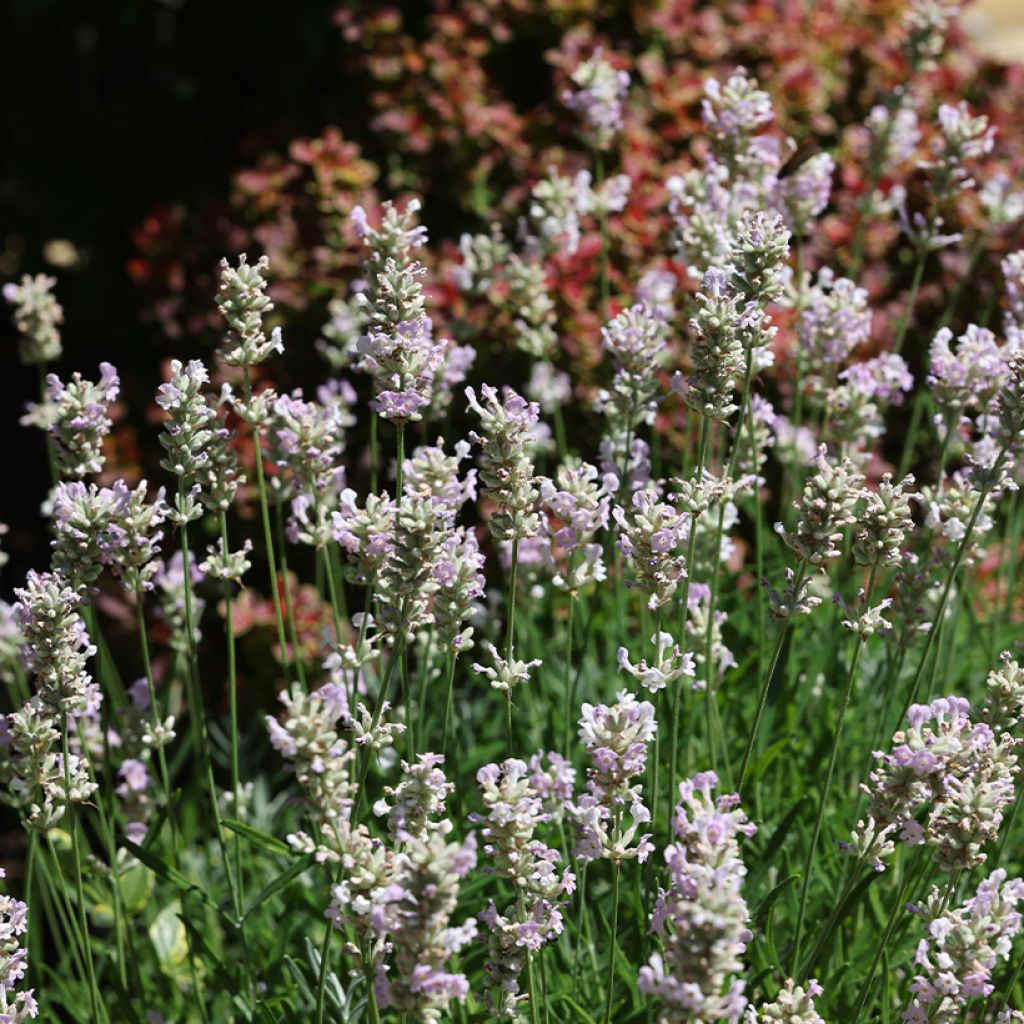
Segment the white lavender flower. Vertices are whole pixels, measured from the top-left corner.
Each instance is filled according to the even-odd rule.
[[[654,663],[649,665],[645,658],[635,664],[630,660],[627,648],[619,647],[617,658],[618,667],[632,676],[646,689],[652,692],[657,692],[674,683],[684,676],[693,679],[696,675],[696,665],[693,655],[688,652],[684,653],[669,633],[661,632],[651,637],[651,643],[655,646],[656,656]]]
[[[794,531],[787,530],[782,523],[776,523],[775,530],[796,554],[798,559],[817,566],[840,556],[840,544],[844,528],[856,522],[854,511],[864,477],[854,471],[850,461],[844,458],[838,465],[829,460],[825,446],[821,445],[812,464],[815,471],[805,484],[801,498],[793,504],[799,515]]]
[[[3,298],[14,307],[13,322],[19,334],[19,357],[22,363],[28,365],[43,364],[57,360],[62,352],[61,338],[59,329],[64,320],[63,310],[52,292],[57,279],[41,274],[34,276],[25,274],[18,285],[12,282],[3,286]]]
[[[680,515],[672,505],[659,501],[653,489],[636,490],[632,497],[631,507],[627,510],[617,506],[613,510],[613,516],[619,527],[618,546],[624,556],[630,560],[636,575],[633,585],[644,591],[648,596],[647,606],[652,610],[660,608],[670,600],[687,572],[685,557],[677,552],[686,537],[686,517]]]
[[[267,293],[268,283],[265,275],[269,268],[269,259],[264,255],[254,264],[248,263],[245,253],[239,255],[237,265],[233,268],[226,258],[222,259],[219,288],[216,303],[229,328],[219,352],[228,365],[248,367],[262,363],[274,353],[284,352],[280,329],[275,327],[269,340],[264,331],[264,316],[275,308]]]
[[[799,985],[790,978],[785,982],[775,999],[757,1008],[749,1005],[744,1019],[744,1024],[825,1024],[824,1019],[818,1014],[813,1000],[824,993],[817,979],[809,979],[805,985]]]

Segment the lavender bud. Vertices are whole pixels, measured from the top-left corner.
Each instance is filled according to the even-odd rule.
[[[249,264],[245,253],[238,257],[237,267],[232,267],[226,258],[221,261],[220,283],[216,303],[229,328],[220,351],[221,356],[228,365],[247,367],[264,362],[271,354],[284,352],[280,329],[274,329],[269,340],[264,333],[263,317],[275,308],[267,293],[267,281],[264,275],[269,269],[269,260],[265,255],[254,264]]]

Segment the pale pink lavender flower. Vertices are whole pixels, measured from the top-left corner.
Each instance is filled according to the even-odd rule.
[[[895,169],[909,161],[916,151],[921,137],[917,113],[910,107],[901,103],[891,110],[881,103],[872,108],[865,122],[872,136],[873,159],[877,162],[880,177],[888,175]]]
[[[484,558],[474,531],[460,526],[449,531],[442,544],[438,559],[433,567],[435,589],[432,609],[438,641],[455,656],[472,648],[473,627],[467,624],[485,595]]]
[[[838,277],[826,266],[819,271],[817,282],[807,293],[799,324],[799,337],[802,357],[814,373],[829,377],[836,372],[835,368],[845,363],[852,353],[870,337],[872,318],[867,292],[849,279]]]
[[[600,476],[597,468],[587,463],[560,466],[555,480],[543,478],[540,484],[540,498],[547,516],[547,532],[552,542],[565,554],[566,569],[555,574],[555,586],[574,591],[590,582],[604,580],[606,573],[601,545],[594,542],[595,534],[608,528],[610,503],[618,488],[617,476]]]
[[[912,1000],[901,1016],[908,1024],[951,1024],[966,1019],[970,1008],[996,991],[991,976],[999,961],[1009,959],[1013,940],[1020,930],[1022,920],[1018,905],[1024,898],[1024,881],[1017,879],[1008,880],[1006,870],[998,869],[980,883],[974,896],[966,900],[961,907],[948,909],[939,889],[933,887],[930,896],[922,904],[911,908],[925,926],[927,933],[918,944],[914,961],[918,972],[910,986]]]
[[[613,510],[613,516],[619,528],[618,546],[623,555],[630,560],[635,576],[631,584],[648,594],[647,606],[654,611],[669,602],[688,569],[685,558],[678,550],[686,538],[686,517],[678,513],[672,505],[659,501],[656,493],[650,489],[634,491],[629,510],[616,506]]]
[[[904,359],[895,353],[884,353],[870,359],[851,364],[838,375],[839,379],[861,394],[885,404],[902,405],[905,395],[911,391],[914,385],[914,380]]]
[[[119,395],[120,381],[116,370],[110,363],[100,363],[100,376],[97,382],[86,380],[77,371],[66,384],[55,373],[47,374],[45,416],[61,475],[76,480],[102,471],[104,461],[102,445],[112,426],[108,407]]]
[[[1006,355],[999,345],[992,331],[971,323],[957,340],[955,350],[952,344],[954,336],[951,330],[943,327],[935,336],[929,349],[929,369],[927,383],[942,415],[953,427],[959,422],[959,418],[965,410],[989,411],[1001,387],[1006,384],[1009,374]]]
[[[650,665],[645,658],[635,664],[631,662],[627,648],[623,647],[618,648],[617,661],[619,669],[633,676],[645,689],[655,693],[676,682],[684,676],[693,679],[696,675],[696,665],[693,655],[688,652],[684,653],[669,633],[661,632],[651,637],[656,653],[655,661]]]
[[[469,408],[480,417],[480,432],[471,432],[470,439],[481,446],[480,465],[480,479],[484,496],[498,506],[487,521],[494,538],[501,541],[523,540],[536,536],[540,528],[540,518],[536,510],[540,494],[532,460],[529,453],[533,430],[539,419],[539,407],[534,403],[528,402],[508,387],[500,394],[493,386],[481,385],[479,400],[473,387],[465,389]]]
[[[369,494],[361,508],[354,490],[346,489],[339,497],[339,508],[332,513],[332,536],[351,561],[355,582],[365,583],[377,577],[393,553],[396,510],[394,499],[384,491],[379,495]]]
[[[746,871],[739,850],[740,836],[751,837],[756,830],[738,807],[739,795],[712,796],[719,780],[713,772],[705,772],[681,783],[672,825],[677,841],[664,850],[669,874],[668,888],[660,890],[652,917],[652,931],[660,938],[662,950],[651,955],[648,965],[641,967],[637,986],[644,995],[659,1000],[658,1024],[703,1024],[714,1020],[737,1024],[747,1006],[743,981],[734,976],[743,970],[742,956],[752,935],[748,927],[749,911],[740,891]]]
[[[628,72],[617,70],[605,59],[601,50],[597,49],[589,59],[581,62],[571,74],[572,86],[563,93],[563,100],[568,108],[577,114],[581,121],[581,132],[586,141],[596,149],[605,150],[609,149],[623,128],[623,108],[630,84]]]
[[[757,143],[758,133],[774,119],[774,113],[770,98],[747,73],[744,68],[738,68],[723,84],[712,76],[705,82],[702,115],[705,128],[713,144],[717,158],[727,165],[733,173],[740,171],[748,174],[761,159]]]
[[[23,981],[27,968],[28,951],[22,946],[29,922],[27,904],[4,893],[0,897],[0,1008],[0,1023],[5,1024],[19,1024],[38,1015],[38,1009],[32,988],[19,990],[19,983]],[[0,868],[0,879],[5,878],[5,871]]]
[[[413,226],[419,203],[414,201],[400,214],[390,203],[385,204],[381,227],[370,229],[364,210],[356,206],[352,216],[358,233],[367,243],[369,251],[364,264],[368,288],[355,297],[368,316],[367,333],[357,342],[362,368],[373,377],[375,393],[373,407],[381,416],[399,423],[420,420],[432,401],[435,381],[444,364],[447,341],[435,339],[433,323],[426,311],[422,283],[426,269],[411,256],[426,240],[425,230]]]
[[[824,993],[817,979],[810,979],[803,985],[797,985],[792,978],[786,980],[782,988],[775,999],[756,1008],[748,1006],[743,1024],[825,1024],[824,1019],[818,1014],[813,1000]]]
[[[499,764],[488,764],[477,772],[486,814],[473,814],[470,819],[479,825],[489,870],[513,882],[517,898],[500,914],[493,901],[480,917],[489,930],[489,957],[485,967],[488,977],[486,997],[499,1020],[518,1020],[517,1008],[525,997],[519,994],[519,982],[527,952],[535,952],[559,936],[563,929],[561,903],[576,888],[573,872],[556,869],[561,855],[536,837],[536,830],[552,821],[540,795],[533,787],[533,778],[525,761],[509,759]]]
[[[778,181],[774,204],[784,217],[787,227],[797,236],[807,235],[828,204],[836,165],[828,153],[819,153],[809,159],[793,173]]]
[[[557,370],[548,360],[539,360],[533,364],[529,381],[526,388],[526,393],[529,399],[536,403],[542,412],[550,414],[568,402],[572,393],[571,380],[567,373]]]
[[[62,575],[56,572],[38,573],[33,570],[28,573],[24,587],[15,590],[14,614],[23,638],[22,659],[25,666],[35,677],[36,690],[44,704],[57,719],[66,714],[72,717],[83,713],[95,698],[95,686],[86,668],[88,660],[95,653],[80,613],[81,597]]]
[[[653,848],[649,833],[638,834],[639,828],[650,821],[650,813],[643,801],[640,779],[646,770],[647,749],[657,730],[654,704],[639,700],[627,691],[621,691],[614,706],[583,704],[579,726],[579,736],[591,761],[587,774],[587,790],[569,811],[577,836],[576,857],[583,864],[603,857],[618,864],[627,859],[646,860]]]
[[[1001,269],[1004,277],[1007,302],[1007,327],[1015,327],[1020,331],[1024,331],[1024,248],[1006,256],[1001,263]]]
[[[868,797],[869,824],[859,823],[852,843],[843,847],[859,854],[873,846],[868,831],[875,839],[900,840],[912,845],[926,844],[934,849],[936,862],[945,871],[968,869],[986,860],[981,847],[997,834],[1004,812],[1014,799],[1014,777],[1018,771],[1015,739],[1007,734],[998,735],[975,714],[967,700],[952,696],[909,708],[907,728],[895,733],[890,753],[876,752],[877,766],[862,789]],[[875,854],[876,860],[885,860],[886,849]]]

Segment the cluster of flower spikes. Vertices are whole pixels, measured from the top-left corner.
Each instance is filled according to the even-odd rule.
[[[471,440],[481,448],[479,461],[481,489],[484,496],[497,506],[487,521],[491,534],[499,542],[514,542],[533,538],[539,533],[541,524],[537,508],[540,495],[539,486],[530,452],[534,442],[534,431],[539,419],[539,407],[506,386],[500,394],[493,386],[483,384],[478,398],[474,389],[466,388],[466,395],[470,409],[480,418],[480,429],[469,434]]]
[[[1019,769],[1017,748],[1021,740],[1014,734],[1024,711],[1024,671],[1005,654],[1002,668],[989,675],[986,699],[976,708],[960,697],[939,698],[926,705],[913,705],[908,712],[908,727],[895,733],[889,753],[876,753],[878,764],[861,790],[868,796],[867,814],[843,848],[871,861],[876,870],[882,870],[898,839],[912,845],[929,845],[934,851],[936,863],[945,871],[968,869],[985,861],[983,846],[997,835],[1004,813],[1014,799],[1014,779]]]
[[[3,893],[0,897],[0,1023],[5,1024],[19,1024],[38,1015],[38,1009],[32,989],[18,991],[18,983],[23,980],[27,969],[28,951],[22,947],[23,938],[28,928],[28,906],[23,902]],[[0,868],[0,879],[5,878],[5,871]]]
[[[934,886],[924,903],[911,908],[925,926],[926,936],[920,940],[914,958],[916,973],[910,985],[912,1000],[901,1018],[908,1024],[948,1024],[974,1018],[968,1015],[970,1007],[993,994],[992,972],[1000,960],[1009,958],[1012,940],[1020,931],[1022,919],[1018,906],[1024,898],[1024,879],[1008,879],[1005,869],[997,869],[978,885],[976,893],[959,907],[948,910],[942,892]],[[1008,1022],[1015,1019],[1004,1011],[995,1020]]]
[[[534,783],[534,774],[524,761],[509,758],[500,764],[489,764],[478,770],[477,777],[486,813],[470,816],[479,825],[488,861],[487,871],[512,882],[514,897],[505,910],[500,914],[493,899],[479,917],[489,930],[486,999],[497,1020],[517,1021],[525,996],[520,993],[520,982],[527,956],[557,938],[563,930],[562,901],[575,890],[575,877],[569,870],[558,872],[559,853],[536,838],[536,830],[553,819]]]
[[[702,113],[709,144],[703,167],[669,179],[665,184],[671,196],[670,211],[675,223],[677,244],[688,263],[702,273],[713,266],[727,265],[733,241],[743,221],[758,213],[784,224],[792,233],[804,236],[828,204],[835,161],[825,154],[816,154],[781,179],[779,172],[796,148],[793,140],[763,131],[774,119],[771,99],[741,67],[723,83],[711,76],[706,82]]]
[[[739,851],[739,836],[752,836],[756,829],[738,806],[738,795],[713,796],[718,780],[714,772],[706,772],[680,783],[680,799],[673,818],[673,831],[678,840],[664,850],[669,874],[669,888],[660,890],[652,917],[652,928],[662,947],[639,972],[638,986],[642,994],[659,1001],[658,1024],[709,1024],[723,1020],[738,1023],[747,1005],[743,982],[732,977],[743,970],[742,956],[751,933],[748,928],[749,912],[741,891],[746,870]]]
[[[102,444],[112,425],[107,408],[119,395],[120,383],[117,372],[111,364],[104,362],[100,364],[100,376],[97,382],[87,381],[76,371],[69,382],[64,384],[56,374],[48,373],[44,403],[29,416],[29,420],[47,430],[53,441],[53,449],[60,475],[64,478],[81,479],[101,471],[104,463]]]
[[[22,660],[35,679],[36,694],[6,718],[3,734],[9,799],[23,813],[27,826],[44,832],[60,822],[69,804],[86,802],[96,790],[83,751],[73,752],[69,741],[67,759],[61,751],[62,732],[68,728],[67,721],[81,718],[97,710],[101,696],[85,666],[94,652],[80,614],[81,594],[58,573],[39,573],[29,572],[24,588],[17,589],[13,615],[20,631]]]
[[[446,970],[447,960],[477,935],[476,919],[469,918],[460,926],[450,925],[458,898],[460,882],[476,865],[476,833],[471,831],[463,843],[448,841],[453,824],[444,816],[446,799],[451,787],[445,780],[440,755],[422,753],[416,766],[401,764],[406,778],[389,794],[393,804],[382,803],[378,808],[389,815],[388,828],[396,847],[390,877],[376,909],[380,933],[388,936],[384,950],[388,957],[377,962],[375,987],[380,1008],[392,1008],[400,1014],[415,1013],[422,1022],[444,1020],[453,1001],[463,1001],[469,992],[466,976]]]
[[[564,92],[563,99],[567,107],[577,113],[581,121],[580,132],[585,141],[596,150],[608,150],[623,128],[623,110],[630,83],[628,72],[614,68],[598,48],[590,58],[579,63],[571,75],[572,87]]]
[[[52,292],[57,280],[50,276],[41,274],[36,276],[24,275],[19,284],[9,283],[3,287],[3,298],[14,307],[13,320],[19,335],[19,358],[22,363],[28,365],[40,365],[57,360],[62,352],[60,327],[64,319],[62,308]]]
[[[357,344],[361,368],[373,377],[375,390],[374,409],[384,418],[400,423],[422,419],[424,409],[431,406],[436,378],[444,363],[447,342],[435,340],[433,323],[426,311],[421,280],[427,271],[412,255],[426,240],[426,229],[414,224],[420,203],[412,200],[401,213],[390,203],[385,204],[380,228],[372,228],[362,207],[353,209],[352,218],[357,234],[365,240],[369,250],[364,265],[367,288],[355,297],[367,316],[367,330]]]
[[[791,979],[787,979],[775,999],[756,1008],[752,1005],[748,1006],[743,1020],[744,1024],[825,1024],[824,1019],[818,1014],[813,1000],[824,993],[817,979],[809,979],[805,985],[798,985]]]
[[[602,545],[595,541],[596,534],[608,528],[610,503],[618,489],[618,477],[608,474],[602,475],[596,467],[588,463],[568,461],[558,468],[554,479],[544,478],[540,480],[540,497],[546,516],[546,530],[553,549],[557,548],[564,556],[566,565],[552,577],[554,585],[573,593],[590,582],[599,582],[606,577]]]
[[[639,700],[627,691],[621,691],[613,706],[582,704],[578,734],[592,763],[587,770],[586,790],[570,808],[569,813],[577,838],[575,856],[582,865],[599,859],[609,859],[616,865],[629,858],[644,862],[654,848],[649,833],[638,834],[640,827],[651,820],[650,812],[643,802],[641,778],[645,772],[648,749],[657,729],[654,704]],[[628,825],[624,821],[627,810],[630,818]]]
[[[378,932],[374,915],[391,874],[392,852],[363,825],[353,824],[351,814],[356,790],[351,778],[351,766],[357,751],[339,731],[349,723],[348,697],[342,685],[330,682],[307,694],[298,684],[280,695],[286,712],[281,720],[268,715],[267,723],[272,746],[291,767],[305,794],[311,820],[316,824],[316,839],[301,830],[286,837],[290,845],[302,852],[313,852],[319,862],[335,865],[340,872],[326,916],[341,930],[349,925],[359,940],[373,942]],[[390,741],[394,727],[384,725],[382,715],[378,739],[381,745]]]

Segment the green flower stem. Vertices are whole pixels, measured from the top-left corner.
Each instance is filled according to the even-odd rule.
[[[234,816],[241,819],[240,792],[239,739],[237,690],[237,662],[233,615],[233,595],[230,581],[224,579],[222,588],[225,607],[225,627],[227,655],[230,735],[231,784]],[[235,859],[235,873],[240,899],[243,885],[241,843],[241,837],[235,833],[233,840]],[[222,509],[219,514],[219,525],[222,556],[226,564],[230,550],[226,514]],[[273,543],[268,536],[268,545]]]
[[[927,847],[919,846],[907,868],[904,880],[899,890],[897,899],[894,903],[881,941],[877,949],[867,976],[862,985],[854,1009],[851,1024],[858,1024],[868,999],[877,968],[895,927],[900,911],[904,908],[908,892],[915,873],[914,869],[921,854]]]
[[[822,827],[825,809],[835,770],[847,712],[857,675],[857,671],[865,643],[865,636],[859,633],[854,648],[831,747],[825,778],[823,782],[810,843],[806,854],[795,930],[793,960],[794,965],[799,964],[802,934],[815,858]],[[869,608],[874,591],[878,568],[877,564],[872,566],[866,590],[864,607]]]
[[[671,718],[670,762],[667,820],[671,821],[678,781],[678,738],[682,696],[684,684],[678,680],[673,694]],[[680,605],[680,618],[677,633],[677,641],[681,649],[686,649],[686,626],[689,616],[688,604],[697,539],[696,517],[691,515],[686,556],[686,575],[683,581]],[[696,467],[694,473],[695,479],[699,482],[703,476],[708,447],[710,428],[710,419],[701,413]]]
[[[721,559],[719,555],[724,528],[724,521],[727,502],[723,499],[720,503],[714,538],[711,548],[713,555],[713,565],[708,604],[705,640],[705,660],[706,690],[705,701],[707,740],[713,768],[716,760],[715,747],[716,741],[726,755],[724,764],[727,778],[731,774],[722,727],[718,712],[715,679],[714,644],[713,637],[721,568]],[[734,478],[742,442],[742,427],[750,399],[750,389],[753,366],[753,348],[747,347],[736,440],[732,446],[727,471],[726,482],[731,483]]]
[[[68,717],[66,711],[61,710],[61,733],[62,755],[66,805],[65,810],[71,835],[74,867],[74,882],[77,902],[79,935],[86,971],[92,1020],[99,1020],[102,1001],[97,985],[91,951],[86,906],[83,883],[78,816],[77,811],[71,800],[71,777],[70,768],[71,758],[68,727]],[[105,1006],[103,1016],[107,1016]]]
[[[457,657],[453,651],[448,654],[448,661],[446,673],[445,700],[441,740],[441,755],[446,758],[450,722],[453,716],[453,691]]]
[[[513,656],[518,566],[519,539],[517,535],[512,541],[509,586],[507,604],[508,608],[506,630],[505,661],[511,662]],[[512,710],[511,689],[506,691],[506,743],[509,758],[513,756],[512,733]]]
[[[252,434],[254,443],[258,493],[275,618],[278,640],[282,653],[282,666],[285,672],[285,682],[289,682],[290,666],[281,602],[281,598],[270,519],[268,498],[264,472],[262,446],[259,425],[252,424]],[[250,403],[252,398],[252,390],[249,366],[245,364],[243,377],[245,400]]]
[[[394,650],[392,654],[384,674],[373,710],[371,719],[370,732],[374,732],[379,722],[399,657],[398,650]],[[364,798],[365,782],[369,766],[373,753],[372,744],[367,744],[367,749],[361,761],[357,788],[356,803],[353,813],[353,821],[358,818]],[[404,640],[400,637],[397,642],[398,648],[404,644]]]
[[[946,580],[935,616],[933,628],[927,632],[924,648],[899,720],[902,721],[915,698],[933,645],[937,635],[942,631],[944,615],[954,580],[959,573],[969,546],[974,529],[990,490],[991,486],[987,484],[980,492],[969,519],[965,532],[958,545],[952,566]],[[1002,466],[1010,446],[1004,443],[988,476],[990,480],[995,478]],[[948,628],[955,629],[955,620]]]
[[[776,669],[784,642],[792,623],[792,614],[781,623],[768,670],[763,679],[759,695],[754,718],[744,753],[736,786],[737,792],[741,791],[749,766],[755,746],[761,718],[764,710],[771,681]],[[801,562],[794,583],[794,593],[798,595],[807,571],[805,562]]]
[[[910,291],[899,321],[892,351],[897,355],[901,352],[906,336],[911,316],[916,303],[928,257],[928,250],[923,247],[919,253],[915,268]]]
[[[621,867],[617,860],[613,867],[611,942],[610,954],[606,982],[606,999],[603,1020],[603,1024],[610,1024],[614,987],[615,962],[617,954],[618,942],[619,894]]]
[[[303,688],[308,692],[308,684],[299,643],[293,596],[291,590],[287,557],[287,547],[281,502],[277,501],[274,506],[275,522],[275,529],[278,545],[278,555],[284,602],[284,607],[292,653],[292,660],[298,680]]]
[[[238,923],[239,936],[244,950],[243,963],[250,992],[254,989],[255,975],[242,921],[242,908],[241,895],[228,853],[214,778],[206,725],[195,636],[191,587],[188,577],[188,567],[190,563],[189,532],[188,523],[181,523],[181,547],[186,576],[186,585],[184,589],[185,627],[189,659],[186,672],[190,717],[193,721],[194,735],[198,745],[197,751],[200,761],[200,772],[203,778],[215,827],[216,839],[223,862],[235,919]],[[179,484],[180,490],[184,492],[184,484]]]

